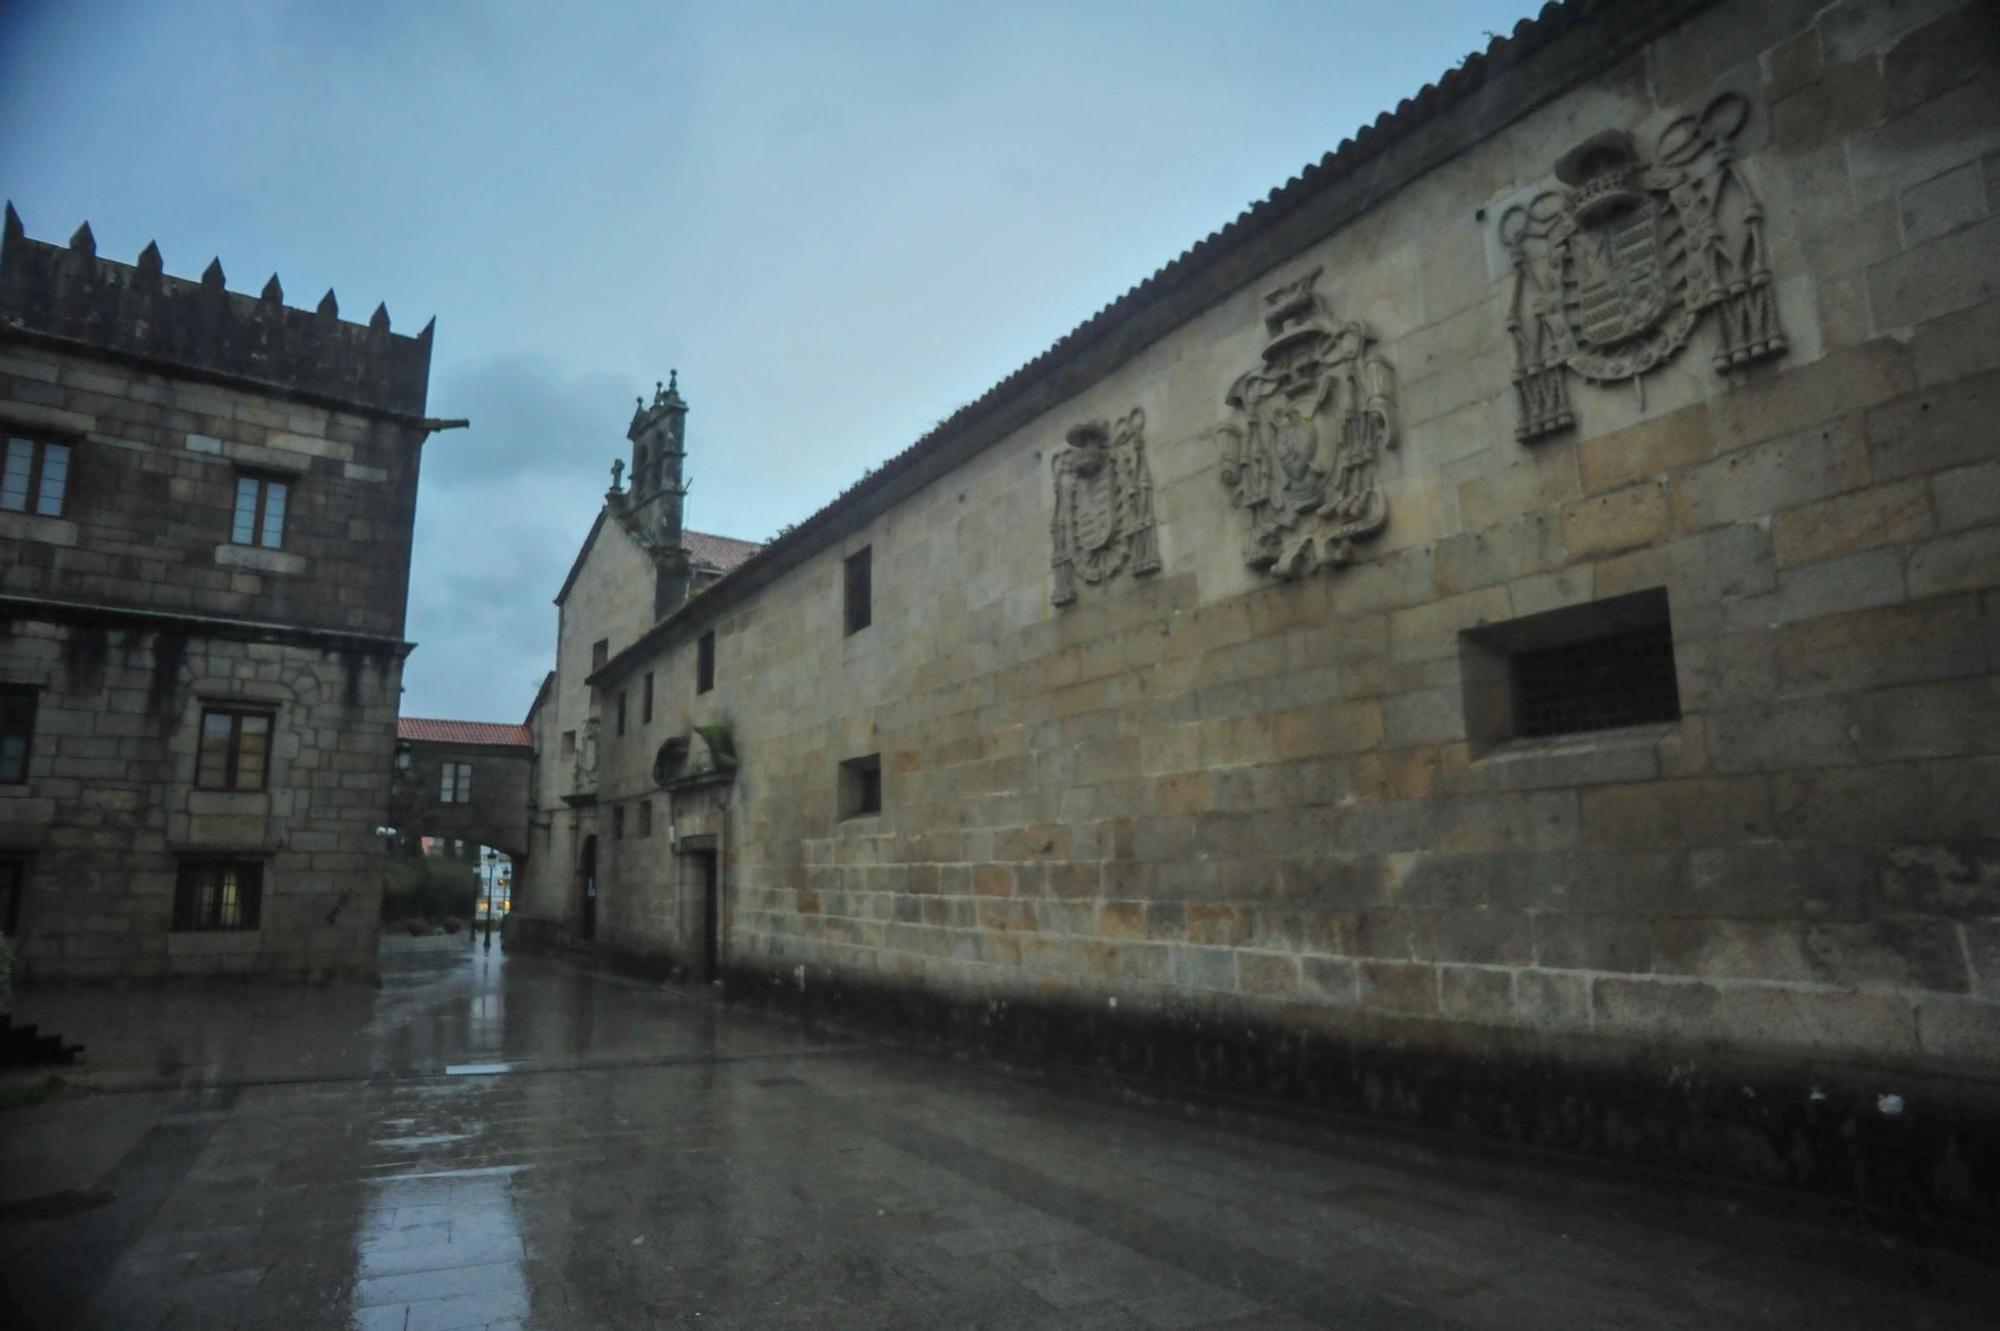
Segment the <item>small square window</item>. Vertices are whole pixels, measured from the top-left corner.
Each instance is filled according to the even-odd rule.
[[[872,547],[865,547],[844,560],[844,599],[845,633],[850,635],[868,627],[872,622]]]
[[[440,802],[448,804],[470,803],[473,764],[469,762],[444,762],[442,766]]]
[[[654,675],[650,671],[645,673],[642,680],[641,725],[650,725],[653,719],[654,697]]]
[[[196,785],[202,789],[248,791],[261,791],[266,785],[273,713],[266,710],[217,709],[204,709],[201,722]]]
[[[290,485],[288,479],[252,474],[240,474],[237,480],[235,506],[231,539],[233,543],[272,549],[282,548]]]
[[[840,768],[838,786],[840,816],[843,820],[880,813],[882,806],[881,766],[879,753],[842,761]]]
[[[702,634],[698,642],[697,663],[697,694],[709,692],[714,688],[715,676],[715,632],[711,630]]]
[[[4,469],[0,471],[0,509],[18,512],[31,512],[40,516],[60,516],[64,506],[70,462],[69,445],[21,437],[9,437],[6,442]]]
[[[600,639],[592,644],[592,671],[594,672],[600,669],[607,663],[609,652],[607,639]]]
[[[38,693],[32,687],[0,686],[0,783],[21,783],[26,781],[32,751]]]
[[[1546,737],[1676,721],[1681,715],[1668,602],[1665,590],[1655,589],[1603,601],[1568,607],[1472,630],[1462,635],[1468,731],[1476,742]]]
[[[182,861],[177,882],[173,926],[174,931],[254,931],[259,928],[264,864],[254,860]]]

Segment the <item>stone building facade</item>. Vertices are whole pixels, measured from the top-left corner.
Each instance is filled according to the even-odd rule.
[[[257,298],[227,292],[219,261],[196,282],[167,275],[151,244],[133,267],[98,256],[87,223],[65,247],[28,239],[10,205],[0,257],[0,420],[8,453],[0,510],[0,698],[7,722],[0,768],[0,887],[24,978],[93,978],[235,973],[310,980],[374,975],[383,851],[376,832],[387,809],[405,643],[404,616],[421,444],[440,423],[424,417],[432,333],[396,335],[381,307],[366,326],[341,321],[331,291],[313,312],[287,308],[275,275]]]
[[[2000,435],[2000,44],[1985,4],[1663,0],[1554,6],[1357,135],[658,624],[630,614],[593,671],[566,626],[554,685],[572,719],[649,682],[649,721],[594,743],[587,819],[625,834],[591,862],[593,946],[659,968],[717,966],[737,992],[883,1018],[980,1046],[1950,1215],[2000,1212]],[[579,933],[575,848],[539,858],[515,909]],[[573,579],[570,598],[644,598],[644,580],[609,564]]]
[[[533,735],[524,725],[399,716],[392,795],[386,821],[405,839],[428,836],[499,849],[517,864],[526,858],[535,758]]]

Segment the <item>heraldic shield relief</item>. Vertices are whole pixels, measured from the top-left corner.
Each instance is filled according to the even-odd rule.
[[[1516,278],[1508,327],[1515,348],[1519,439],[1531,440],[1575,425],[1564,370],[1601,382],[1631,379],[1643,394],[1643,375],[1678,353],[1706,312],[1718,311],[1721,327],[1713,367],[1722,373],[1785,351],[1766,257],[1763,208],[1736,164],[1731,142],[1749,121],[1750,103],[1740,94],[1726,93],[1713,99],[1699,115],[1679,117],[1661,133],[1650,163],[1642,161],[1630,135],[1610,130],[1589,138],[1558,160],[1554,173],[1567,189],[1548,191],[1503,213],[1498,236],[1508,251]]]
[[[1379,533],[1387,521],[1387,503],[1378,483],[1381,451],[1395,446],[1393,373],[1373,350],[1374,340],[1359,322],[1336,322],[1314,288],[1321,269],[1312,272],[1267,294],[1262,364],[1240,376],[1225,396],[1235,418],[1220,431],[1223,452],[1222,481],[1251,522],[1244,554],[1249,565],[1286,580],[1351,561],[1354,541]]]
[[[1075,426],[1066,434],[1066,446],[1053,457],[1055,505],[1052,521],[1053,604],[1063,607],[1077,600],[1077,579],[1093,585],[1110,578],[1129,563],[1135,577],[1160,570],[1152,501],[1152,482],[1143,451],[1144,411],[1136,409],[1110,426],[1098,421]]]

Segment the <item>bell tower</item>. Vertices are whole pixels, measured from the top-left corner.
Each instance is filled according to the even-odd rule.
[[[690,563],[683,539],[683,512],[687,488],[683,474],[686,404],[678,391],[676,370],[665,385],[658,385],[651,403],[640,397],[627,435],[632,444],[630,490],[623,498],[623,518],[628,529],[652,552],[656,566],[655,618],[662,618],[687,600],[690,582]]]

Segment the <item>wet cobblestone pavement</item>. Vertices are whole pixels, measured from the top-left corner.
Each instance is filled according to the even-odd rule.
[[[545,960],[399,940],[385,950],[382,990],[225,986],[28,992],[19,1013],[88,1043],[96,1094],[0,1112],[0,1262],[9,1326],[434,1331],[456,1328],[1093,1328],[1511,1327],[1991,1327],[1977,1268],[1926,1287],[1903,1257],[1852,1261],[1856,1245],[1789,1222],[1725,1220],[1720,1203],[1668,1204],[1627,1184],[1522,1187],[1519,1174],[1433,1161],[1421,1150],[1327,1132],[1310,1149],[1271,1133],[832,1037]]]

